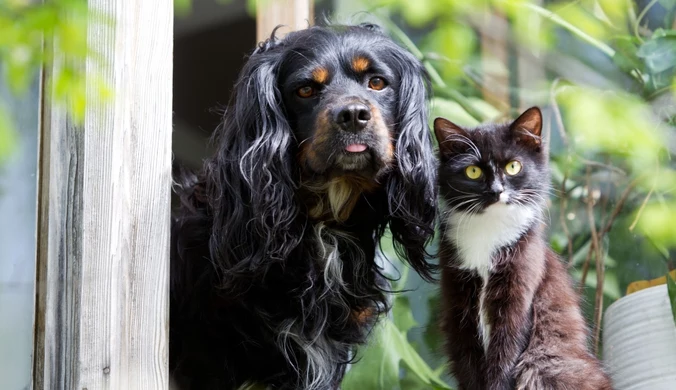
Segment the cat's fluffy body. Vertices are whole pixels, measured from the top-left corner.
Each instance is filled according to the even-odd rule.
[[[479,389],[587,389],[602,390],[611,389],[611,384],[600,363],[588,350],[588,331],[579,307],[579,300],[566,270],[556,255],[547,245],[542,221],[549,182],[547,156],[540,137],[541,125],[541,112],[535,108],[527,111],[513,123],[502,125],[485,125],[473,130],[465,130],[443,119],[435,121],[435,129],[440,145],[439,184],[443,207],[441,229],[440,256],[442,268],[442,329],[447,341],[446,349],[460,389],[470,390]],[[483,175],[477,180],[468,179],[464,172],[466,166],[479,166]],[[506,174],[505,165],[516,160],[522,164],[521,171],[513,175]]]

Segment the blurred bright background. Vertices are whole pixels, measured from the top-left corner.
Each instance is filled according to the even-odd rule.
[[[647,283],[676,268],[676,166],[672,159],[676,151],[674,77],[676,70],[676,0],[482,1],[434,0],[394,0],[390,1],[318,0],[313,7],[319,22],[325,17],[336,23],[377,22],[401,44],[423,60],[433,82],[432,119],[441,115],[461,125],[507,119],[536,104],[545,114],[545,134],[549,139],[553,177],[549,224],[551,246],[561,255],[584,298],[584,309],[592,331],[593,349],[602,355],[602,315],[610,304]],[[0,0],[0,259],[0,389],[23,389],[30,384],[36,203],[35,178],[38,154],[39,66],[52,60],[42,53],[42,31],[54,36],[59,50],[75,59],[99,60],[86,46],[86,23],[115,23],[104,16],[89,11],[81,0],[56,0],[42,4],[25,0]],[[242,0],[176,0],[174,67],[174,164],[197,168],[210,152],[205,143],[220,118],[212,110],[226,103],[234,81],[247,53],[256,45],[255,3]],[[350,370],[342,389],[416,389],[447,388],[454,383],[445,370],[437,324],[438,291],[435,285],[425,283],[398,262],[386,241],[382,250],[392,262],[391,272],[405,293],[395,298],[392,316],[374,335],[375,341]],[[92,72],[88,91],[81,70],[65,63],[55,81],[56,92],[76,120],[82,117],[88,99],[104,99],[112,93]]]

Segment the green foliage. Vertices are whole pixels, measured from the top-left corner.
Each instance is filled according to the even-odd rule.
[[[174,0],[174,10],[177,15],[188,15],[192,8],[192,1],[190,0]]]
[[[441,390],[450,388],[440,377],[440,373],[433,370],[421,357],[413,346],[407,339],[407,334],[410,329],[417,325],[411,313],[410,301],[405,297],[399,294],[394,300],[392,315],[392,319],[388,318],[381,321],[375,328],[367,346],[357,354],[358,361],[348,372],[341,386],[342,390],[387,390],[430,389]]]
[[[0,83],[8,85],[13,93],[18,95],[24,93],[36,77],[37,73],[42,67],[52,70],[50,79],[53,83],[45,90],[54,92],[55,103],[62,104],[75,121],[83,121],[87,99],[107,99],[112,92],[93,69],[87,74],[83,71],[86,60],[102,69],[106,64],[89,47],[87,41],[87,27],[89,23],[113,23],[102,16],[89,11],[86,0],[52,0],[44,3],[19,0],[0,0],[0,63],[3,71],[0,75]],[[13,122],[6,116],[0,123],[0,157],[11,148],[15,130]],[[87,93],[88,80],[91,91]]]
[[[0,101],[0,165],[3,161],[3,160],[9,156],[12,147],[15,143],[15,139],[16,135],[12,129],[12,125],[10,119],[10,115],[5,108],[3,104],[2,105]]]
[[[668,294],[669,296],[671,308],[673,315],[674,322],[676,325],[676,283],[670,274],[671,273],[667,273],[666,277],[667,281]]]

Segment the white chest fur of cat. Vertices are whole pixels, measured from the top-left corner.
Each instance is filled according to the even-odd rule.
[[[506,203],[509,196],[506,192],[500,195],[500,201],[488,207],[482,213],[471,213],[460,211],[451,211],[447,220],[448,225],[447,238],[456,246],[460,258],[461,268],[476,271],[482,279],[483,283],[479,300],[479,333],[482,338],[484,350],[488,350],[490,338],[490,325],[487,320],[487,314],[484,307],[485,291],[492,269],[493,257],[498,249],[515,243],[532,225],[537,218],[537,210],[533,207]]]

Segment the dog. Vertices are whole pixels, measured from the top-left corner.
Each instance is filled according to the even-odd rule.
[[[376,260],[376,249],[389,227],[396,252],[426,279],[432,277],[435,267],[426,261],[425,246],[433,236],[436,211],[435,167],[426,106],[430,82],[420,61],[389,39],[376,25],[365,24],[353,26],[332,25],[311,27],[277,39],[274,34],[253,51],[242,70],[214,140],[217,147],[215,155],[206,160],[202,172],[175,178],[175,189],[181,204],[172,219],[170,326],[170,365],[173,379],[181,389],[235,389],[247,383],[257,383],[276,389],[337,390],[356,346],[364,342],[378,317],[388,309],[388,280]]]

